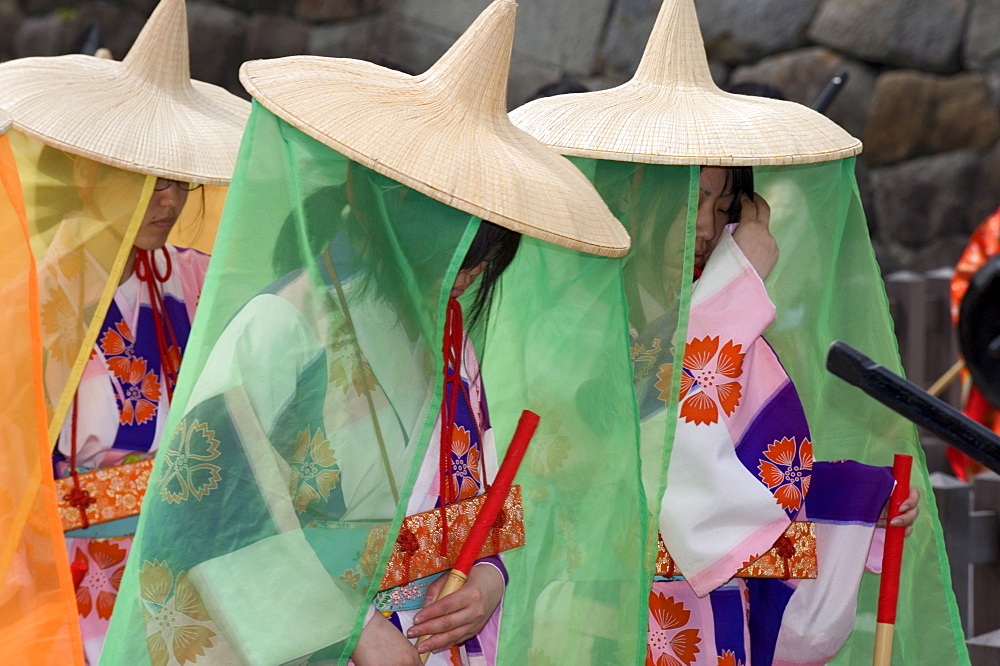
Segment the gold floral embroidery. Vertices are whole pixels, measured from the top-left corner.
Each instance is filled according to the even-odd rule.
[[[659,338],[653,340],[651,346],[647,348],[642,344],[637,342],[631,346],[631,356],[633,365],[634,379],[637,381],[647,376],[655,367],[656,357],[661,351],[661,344]]]
[[[359,396],[376,389],[377,383],[369,363],[366,359],[357,357],[357,347],[346,325],[342,324],[340,328],[334,333],[332,342],[330,347],[331,359],[328,370],[330,381],[333,385],[340,387],[346,395],[349,384]]]
[[[328,499],[330,492],[338,485],[340,472],[335,468],[337,461],[329,442],[323,435],[322,430],[318,429],[313,435],[308,427],[299,434],[292,452],[290,490],[294,497],[294,505],[297,512],[305,512],[310,502],[321,498]]]
[[[570,454],[570,446],[568,438],[564,435],[560,434],[562,425],[556,417],[549,417],[550,422],[546,434],[539,433],[533,440],[526,453],[526,463],[532,474],[539,476],[547,476],[555,472],[565,464]]]
[[[194,420],[189,429],[183,421],[178,425],[171,443],[164,456],[167,467],[160,484],[161,497],[169,503],[178,503],[188,499],[192,495],[199,500],[218,487],[218,483],[221,479],[220,466],[208,463],[220,455],[218,449],[220,443],[215,438],[215,432],[209,429],[207,424]]]
[[[357,589],[361,578],[361,574],[348,569],[339,578],[353,589]]]
[[[172,663],[194,663],[216,647],[214,639],[217,635],[216,628],[197,590],[188,578],[186,572],[180,572],[175,581],[169,566],[164,562],[146,560],[139,574],[141,604],[143,617],[146,627],[147,645],[153,666],[166,666]]]
[[[40,313],[45,345],[53,360],[71,364],[75,359],[77,348],[82,331],[79,316],[63,289],[56,288],[46,292],[48,297],[42,304]]]

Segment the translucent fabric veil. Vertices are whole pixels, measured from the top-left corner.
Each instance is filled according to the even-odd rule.
[[[795,384],[807,413],[817,460],[851,459],[875,465],[891,465],[895,452],[914,455],[913,484],[921,491],[921,513],[905,546],[896,628],[895,653],[901,663],[962,663],[968,659],[954,599],[940,525],[923,455],[914,425],[825,370],[826,349],[833,340],[843,340],[898,374],[903,374],[885,292],[874,255],[854,175],[854,158],[811,165],[755,168],[755,187],[771,205],[771,229],[780,247],[780,260],[765,283],[777,310],[776,320],[765,333]],[[833,664],[853,664],[872,659],[878,575],[865,574],[858,602],[857,628]]]
[[[20,182],[7,135],[0,136],[0,228],[5,242],[0,247],[0,338],[5,342],[0,348],[0,396],[4,466],[0,470],[0,661],[25,664],[82,663],[83,650],[77,623],[76,603],[56,501],[48,446],[46,413],[42,389],[42,348],[37,281]]]
[[[52,148],[15,131],[9,134],[22,181],[32,249],[37,263],[43,352],[45,399],[48,412],[50,441],[54,443],[67,413],[75,390],[114,292],[151,194],[154,178],[122,170]]]
[[[875,465],[890,465],[896,452],[915,456],[914,482],[922,494],[921,512],[913,534],[907,540],[899,607],[896,648],[903,663],[958,663],[967,658],[950,583],[941,531],[921,449],[913,425],[825,371],[826,350],[832,340],[845,340],[895,372],[902,372],[885,295],[854,177],[854,158],[812,165],[755,168],[756,188],[771,205],[771,229],[781,249],[780,260],[765,284],[777,310],[777,318],[765,334],[794,382],[807,412],[817,460],[851,459]],[[674,358],[683,356],[689,311],[700,166],[655,166],[573,158],[633,237],[633,248],[623,263],[630,333],[619,344],[630,348],[650,533],[654,537],[674,436],[680,373],[671,373]],[[853,664],[872,659],[878,576],[865,574],[859,599],[856,629],[833,663]],[[648,568],[640,584],[647,596],[652,575]],[[621,646],[631,646],[632,634],[618,634]],[[576,483],[589,484],[591,477],[576,478]],[[643,641],[646,627],[644,615],[641,627]]]
[[[5,422],[27,424],[24,420],[33,413],[24,401],[37,397],[42,431],[3,438],[4,458],[30,460],[30,473],[2,487],[11,491],[0,497],[0,514],[17,518],[0,523],[0,543],[13,548],[21,543],[19,554],[11,561],[11,551],[0,552],[0,573],[5,586],[26,589],[24,580],[51,586],[49,605],[57,598],[67,602],[64,626],[37,624],[37,639],[51,641],[70,656],[56,661],[67,663],[82,659],[73,587],[52,478],[51,453],[92,350],[152,194],[156,178],[119,169],[47,146],[14,130],[4,138],[6,196],[19,206],[20,218],[4,214],[4,226],[11,225],[7,250],[13,258],[2,267],[11,274],[3,280],[5,351],[11,354],[8,373],[10,397],[0,402]],[[193,191],[175,229],[182,245],[194,245],[210,251],[225,187],[212,187]],[[20,599],[21,609],[0,619],[0,637],[28,636],[36,621],[28,612],[30,602]],[[46,653],[40,648],[33,651],[14,650],[14,654],[38,654],[41,660]],[[22,195],[11,194],[19,171]],[[21,542],[31,537],[30,547]],[[27,510],[29,500],[37,503]]]
[[[508,554],[505,561],[512,579],[504,602],[500,663],[563,664],[643,663],[646,653],[646,602],[653,576],[657,516],[664,475],[663,443],[670,439],[678,405],[659,396],[677,393],[677,380],[657,372],[670,361],[684,297],[690,291],[693,236],[686,227],[690,169],[574,159],[630,233],[634,248],[625,259],[600,259],[526,239],[504,282],[498,312],[487,341],[484,374],[499,441],[506,441],[513,424],[498,417],[499,409],[523,401],[533,409],[549,405],[554,418],[543,417],[518,476],[525,498],[526,546]],[[655,442],[640,468],[638,457],[640,429],[645,442]]]
[[[274,664],[288,661],[335,662],[351,652],[376,586],[362,571],[360,561],[371,526],[392,522],[397,529],[440,406],[442,314],[459,265],[479,221],[353,163],[254,104],[170,416],[170,440],[159,451],[104,653],[103,663],[156,664],[203,655],[211,661]]]

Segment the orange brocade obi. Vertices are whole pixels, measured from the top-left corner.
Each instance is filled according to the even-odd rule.
[[[793,521],[771,549],[749,562],[733,576],[737,578],[813,579],[817,577],[817,565],[814,523],[810,521]],[[683,575],[675,565],[663,542],[662,537],[658,536],[658,549],[656,565],[656,575],[670,577]]]
[[[441,555],[442,532],[441,509],[437,508],[405,517],[380,585],[379,590],[389,589],[451,568],[458,557],[486,497],[485,493],[446,506],[448,535],[446,556]],[[477,558],[488,557],[525,544],[522,501],[520,486],[512,485],[501,510]],[[391,525],[385,524],[375,528],[370,532],[360,563],[362,570],[370,579],[374,574]]]
[[[153,463],[153,458],[78,474],[80,490],[87,495],[85,501],[74,504],[74,482],[72,476],[55,480],[59,509],[63,530],[68,531],[84,527],[84,522],[80,506],[84,506],[90,526],[139,514],[142,500],[146,490]]]

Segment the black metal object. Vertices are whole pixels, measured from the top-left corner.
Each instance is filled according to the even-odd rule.
[[[958,329],[961,351],[976,386],[994,407],[1000,408],[1000,254],[986,262],[970,279],[968,289],[961,303]]]
[[[812,109],[823,114],[849,79],[849,74],[846,69],[842,69],[835,74],[821,92],[812,105]]]
[[[913,422],[929,430],[962,452],[1000,474],[1000,437],[980,424],[968,418],[946,403],[932,396],[922,389],[873,361],[854,348],[840,341],[835,341],[829,348],[826,365],[828,370]]]

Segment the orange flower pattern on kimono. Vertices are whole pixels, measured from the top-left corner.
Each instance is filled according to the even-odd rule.
[[[110,619],[118,592],[125,565],[126,549],[109,540],[90,539],[86,544],[85,550],[79,547],[75,549],[75,561],[86,565],[86,573],[76,591],[76,595],[79,614],[83,617],[88,617],[95,609],[98,618],[105,620]]]
[[[464,426],[456,426],[453,430],[451,463],[452,461],[452,473],[451,478],[456,499],[461,500],[476,495],[483,485],[480,447],[472,445],[469,431]]]
[[[169,503],[177,503],[188,499],[192,496],[199,500],[217,487],[221,477],[221,468],[209,462],[219,457],[219,442],[215,437],[215,432],[206,424],[194,419],[189,428],[183,420],[177,427],[171,442],[164,455],[166,469],[159,484],[161,496]]]
[[[794,513],[800,509],[802,501],[809,489],[813,459],[812,445],[808,439],[804,439],[799,445],[794,437],[773,441],[764,454],[766,459],[761,459],[758,468],[760,477],[774,495],[776,500],[787,512]]]
[[[734,652],[729,650],[724,650],[718,657],[718,666],[744,666],[742,661],[738,660]]]
[[[146,360],[137,357],[130,364],[129,372],[123,380],[124,395],[121,399],[120,424],[125,425],[135,424],[140,425],[149,421],[155,416],[159,402],[160,392],[159,382],[155,372],[147,369]]]
[[[146,560],[139,574],[140,592],[143,618],[146,628],[146,640],[153,666],[163,666],[174,663],[182,664],[199,662],[201,657],[210,657],[201,663],[212,662],[210,655],[216,645],[217,630],[197,590],[188,578],[186,572],[181,572],[175,579],[168,565],[162,562]]]
[[[134,336],[125,321],[122,320],[106,331],[100,342],[100,348],[106,359],[108,368],[115,377],[125,381],[131,372],[132,363],[135,359],[134,346]]]
[[[687,344],[682,369],[680,398],[682,402],[680,414],[687,422],[693,422],[697,425],[716,423],[719,418],[719,405],[729,417],[740,403],[742,392],[740,381],[734,381],[741,376],[744,355],[741,351],[741,345],[729,340],[719,349],[719,337],[706,337],[700,339],[694,338]]]
[[[689,666],[696,661],[696,656],[701,650],[699,644],[702,640],[698,628],[685,628],[690,623],[691,612],[685,608],[682,602],[654,590],[649,597],[649,611],[651,618],[647,646],[646,666]]]

